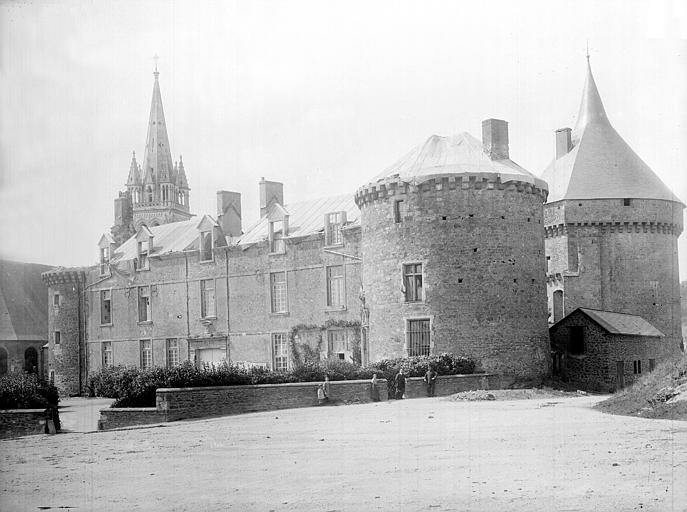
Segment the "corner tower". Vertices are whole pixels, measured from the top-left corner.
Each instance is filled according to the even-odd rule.
[[[490,119],[482,123],[483,142],[466,133],[445,137],[435,135],[357,191],[355,199],[361,212],[363,268],[362,273],[363,290],[369,309],[369,352],[371,361],[392,357],[434,354],[448,352],[473,358],[484,370],[498,373],[514,381],[538,380],[548,373],[550,358],[545,291],[543,209],[547,194],[547,184],[509,159],[508,128],[506,121]]]
[[[556,322],[577,308],[582,307],[641,316],[665,334],[665,355],[677,353],[681,339],[681,321],[677,240],[683,228],[683,204],[627,144],[611,125],[595,83],[587,56],[587,75],[575,129],[564,128],[556,131],[556,156],[541,177],[549,183],[549,201],[544,207],[550,322]]]
[[[173,163],[163,108],[159,82],[159,73],[156,66],[154,73],[154,80],[145,151],[143,157],[143,166],[139,165],[134,152],[126,185],[127,190],[115,200],[115,224],[112,231],[116,241],[120,244],[142,225],[153,226],[190,219],[192,215],[189,206],[189,188],[181,155],[177,164]]]

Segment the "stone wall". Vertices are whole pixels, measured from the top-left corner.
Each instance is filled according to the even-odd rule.
[[[370,360],[408,355],[407,328],[409,319],[423,318],[430,319],[430,353],[448,352],[467,356],[478,362],[486,371],[537,379],[548,373],[549,359],[542,203],[547,193],[530,185],[452,176],[433,179],[417,185],[394,181],[361,188],[355,196],[361,210],[363,274],[366,298],[370,308],[369,324]],[[410,263],[422,263],[424,294],[418,302],[406,302],[403,290],[403,266]],[[401,200],[402,219],[395,219],[395,204]]]
[[[8,438],[45,433],[46,419],[45,409],[18,409],[16,410],[0,410],[0,438]]]
[[[472,375],[460,375],[438,376],[435,386],[435,396],[446,396],[465,391],[488,389],[501,389],[504,383],[502,383],[499,376],[495,374],[474,374]],[[406,398],[419,398],[427,396],[427,387],[423,377],[406,378]]]
[[[317,389],[321,382],[302,383],[188,388],[170,388],[157,390],[157,408],[130,408],[102,409],[99,428],[104,430],[134,425],[149,424],[185,419],[238,414],[252,412],[318,406]],[[365,380],[331,381],[330,386],[330,401],[334,404],[366,403],[372,401],[370,381]],[[388,399],[387,380],[379,379],[378,386],[381,402]]]

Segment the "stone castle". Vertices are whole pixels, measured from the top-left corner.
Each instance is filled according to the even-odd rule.
[[[556,157],[540,179],[510,159],[508,123],[493,118],[482,122],[482,141],[466,133],[448,137],[433,136],[353,193],[306,202],[285,201],[282,183],[260,179],[260,221],[243,229],[240,193],[218,191],[216,217],[191,215],[189,189],[183,162],[173,163],[165,122],[157,69],[142,168],[133,156],[125,190],[115,200],[115,226],[99,240],[99,265],[90,268],[54,269],[42,275],[49,288],[49,373],[64,394],[83,393],[88,374],[110,365],[172,366],[188,360],[200,365],[223,362],[285,370],[307,359],[333,358],[363,364],[383,358],[451,352],[473,358],[483,370],[497,373],[512,383],[538,381],[553,371],[613,389],[622,385],[642,368],[680,353],[681,339],[677,247],[684,206],[612,128],[589,68],[576,127],[556,131]],[[574,323],[584,307],[599,332],[585,337],[586,321]]]

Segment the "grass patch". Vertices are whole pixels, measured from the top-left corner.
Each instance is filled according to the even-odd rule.
[[[687,394],[687,360],[684,356],[679,359],[662,363],[652,372],[638,379],[633,385],[618,392],[608,399],[594,406],[604,412],[614,414],[638,416],[652,418],[687,420],[687,400],[668,402],[682,385],[682,396]]]

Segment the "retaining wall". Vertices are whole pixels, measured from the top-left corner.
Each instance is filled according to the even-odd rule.
[[[16,409],[12,410],[0,410],[0,438],[6,438],[17,437],[27,435],[41,434],[45,433],[46,416],[45,409]]]
[[[438,376],[435,387],[435,396],[447,396],[459,392],[483,389],[499,389],[505,386],[499,375],[480,373],[482,374]],[[406,379],[406,389],[405,394],[406,398],[418,398],[427,396],[427,388],[423,377],[412,377]]]

